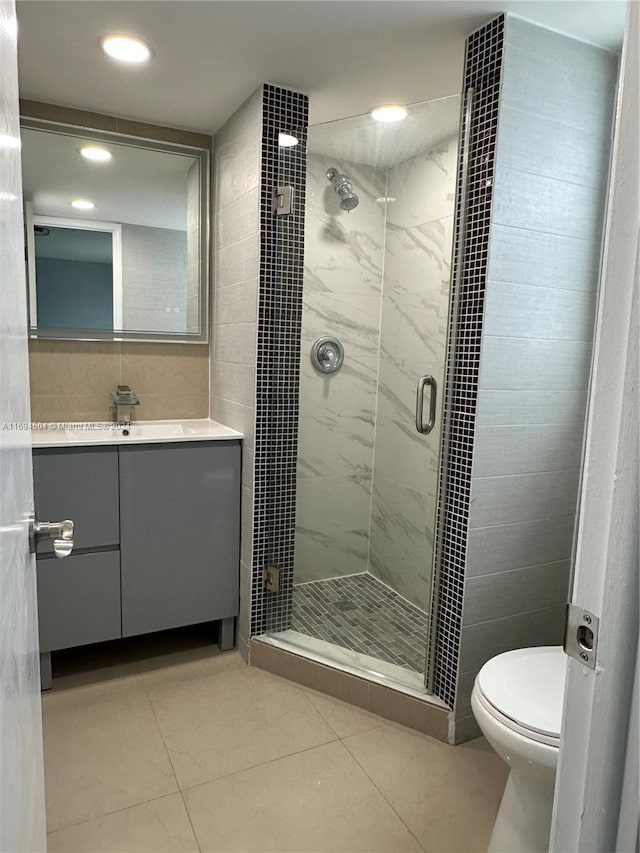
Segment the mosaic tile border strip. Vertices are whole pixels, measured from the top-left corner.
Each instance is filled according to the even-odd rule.
[[[444,507],[444,519],[436,534],[436,547],[441,553],[439,598],[435,636],[434,665],[434,693],[450,707],[454,708],[458,670],[474,439],[491,215],[491,209],[504,38],[505,16],[501,15],[469,36],[466,46],[464,89],[475,88],[474,103],[470,128],[463,127],[458,170],[452,281],[456,282],[461,234],[462,160],[466,135],[470,133],[465,241],[460,289],[458,296],[457,343],[455,354],[449,353],[446,368],[446,396],[442,419],[449,425],[449,445],[445,448],[447,430],[443,430],[443,457],[448,459],[446,489],[439,495],[439,510]],[[450,319],[449,340],[453,333]],[[439,475],[443,483],[443,469]]]
[[[255,467],[252,565],[251,570],[252,591],[251,636],[290,628],[293,589],[299,382],[299,358],[302,312],[308,99],[306,95],[266,83],[263,87],[260,214],[260,259],[257,338]],[[276,187],[291,184],[295,190],[291,215],[277,216],[273,210],[273,194]],[[276,593],[264,590],[263,569],[267,564],[280,568],[280,591]],[[290,147],[278,146],[278,135],[282,132],[295,136],[299,144]]]

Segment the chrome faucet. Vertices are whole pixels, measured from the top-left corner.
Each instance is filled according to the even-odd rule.
[[[121,425],[127,435],[131,424],[131,407],[141,404],[139,398],[128,385],[118,385],[116,391],[111,394],[113,403],[115,408],[115,423]]]

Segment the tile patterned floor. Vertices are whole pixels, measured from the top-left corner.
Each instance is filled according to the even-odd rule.
[[[481,738],[455,748],[262,671],[246,667],[237,652],[219,654],[204,646],[142,659],[94,660],[94,667],[54,679],[54,690],[43,696],[48,831],[48,851],[70,853],[154,853],[186,851],[294,851],[298,853],[340,851],[471,853],[485,851],[506,778],[506,767]]]
[[[294,586],[292,629],[308,635],[372,657],[422,673],[424,669],[428,626],[427,615],[368,573],[317,581]]]

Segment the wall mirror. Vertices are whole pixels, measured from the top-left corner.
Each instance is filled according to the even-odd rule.
[[[39,119],[23,118],[21,124],[30,333],[32,337],[92,340],[146,340],[202,343],[208,341],[209,153],[207,149],[82,128]]]

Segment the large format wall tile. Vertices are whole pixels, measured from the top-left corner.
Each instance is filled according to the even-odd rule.
[[[534,231],[529,228],[519,228],[494,223],[491,228],[493,236],[489,258],[488,277],[493,281],[501,281],[541,287],[594,292],[594,283],[599,271],[600,246],[580,236],[575,237]],[[531,257],[535,257],[535,263],[530,262]]]
[[[298,447],[298,474],[300,478],[332,475],[347,476],[357,475],[370,477],[372,473],[374,444],[370,422],[364,421],[357,417],[326,415],[317,417],[301,417],[299,425],[300,437]]]
[[[524,567],[508,571],[467,578],[463,616],[463,625],[471,625],[510,616],[518,613],[551,607],[567,599],[570,567],[570,561],[565,559],[558,562]]]
[[[297,583],[367,571],[371,476],[357,477],[324,476],[298,478],[297,492],[296,540],[295,545],[296,573],[295,578]]]
[[[473,499],[469,516],[469,527],[481,527],[525,521],[547,519],[574,513],[576,509],[579,472],[574,468],[573,470],[528,474],[474,478],[473,485]]]
[[[518,568],[564,560],[571,553],[574,525],[574,512],[563,515],[557,515],[550,519],[531,520],[470,529],[468,536],[468,553],[466,571],[467,580],[482,575],[512,570]]]
[[[545,425],[540,424],[533,426],[500,426],[492,427],[477,426],[474,462],[474,477],[488,477],[502,475],[574,470],[579,467],[582,454],[583,425]]]
[[[371,572],[425,612],[428,608],[429,601],[435,508],[435,496],[414,491],[398,483],[375,475],[372,500],[369,568]]]
[[[483,341],[480,381],[480,388],[492,390],[557,390],[566,389],[570,391],[587,388],[591,359],[591,344],[582,342],[486,336]]]
[[[607,147],[613,114],[616,82],[617,62],[615,54],[509,15],[505,35],[507,45],[501,95],[501,106],[524,110],[531,115],[539,115],[569,126],[581,132],[592,133],[596,129],[603,133],[604,144],[594,158],[594,171],[603,171],[599,157],[602,150]]]
[[[375,474],[394,480],[410,488],[435,495],[437,484],[437,471],[439,450],[439,429],[427,436],[418,433],[415,424],[416,384],[422,372],[435,374],[441,388],[442,363],[399,363],[390,359],[381,359],[375,446]],[[429,404],[425,403],[425,418]]]
[[[562,641],[565,616],[565,603],[535,611],[521,613],[468,626],[462,627],[461,652],[459,663],[459,672],[477,672],[484,663],[493,657],[505,651],[537,645],[559,645]]]
[[[577,390],[565,389],[561,391],[547,390],[479,390],[476,414],[479,423],[485,426],[500,426],[518,424],[566,424],[583,425],[586,411],[587,392],[585,387]]]
[[[452,214],[455,190],[458,140],[456,136],[434,150],[417,156],[389,170],[388,177],[387,194],[397,200],[388,206],[387,215],[388,221],[391,225],[409,228],[423,223],[441,219]]]
[[[345,363],[339,372],[331,375],[320,374],[311,364],[310,347],[308,352],[303,352],[301,361],[300,396],[300,416],[321,419],[333,419],[338,428],[342,417],[357,418],[362,422],[363,438],[373,440],[373,428],[376,404],[378,361],[375,357],[357,358],[345,354]]]
[[[602,187],[589,187],[503,166],[496,175],[494,192],[493,215],[495,223],[520,228],[596,241],[600,240],[603,220]]]
[[[593,338],[596,298],[595,291],[577,291],[490,281],[487,290],[484,331],[487,336],[498,336],[583,341],[591,342]]]
[[[385,178],[384,171],[353,163],[336,161],[314,154],[308,156],[305,226],[306,239],[305,252],[305,312],[307,295],[314,292],[340,294],[379,295],[382,289],[382,259],[384,244],[384,210],[375,199],[385,194]],[[333,166],[344,172],[352,181],[361,201],[352,213],[339,210],[338,198],[326,177],[327,169]]]

